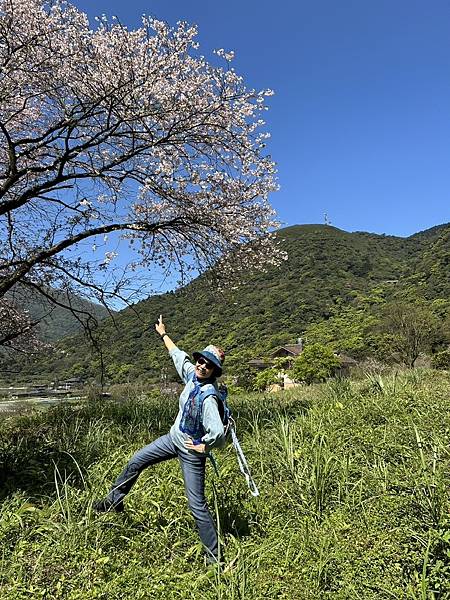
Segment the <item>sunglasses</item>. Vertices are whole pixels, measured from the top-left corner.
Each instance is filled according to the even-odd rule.
[[[201,365],[207,368],[208,369],[213,369],[214,367],[214,365],[203,357],[199,357],[197,361],[197,364]]]

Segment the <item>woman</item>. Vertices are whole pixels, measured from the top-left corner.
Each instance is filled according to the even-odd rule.
[[[178,458],[181,466],[188,503],[207,555],[208,562],[213,563],[218,561],[218,541],[216,527],[207,505],[204,492],[206,460],[210,449],[224,446],[225,440],[224,428],[218,409],[217,377],[221,377],[224,352],[214,346],[210,345],[200,352],[194,352],[195,366],[189,359],[188,355],[177,347],[167,334],[161,314],[155,328],[164,343],[185,386],[179,398],[179,409],[175,422],[168,433],[136,452],[114,484],[106,498],[94,504],[94,509],[100,512],[114,511],[120,512],[124,511],[123,500],[138,478],[143,469],[149,466],[168,459]]]

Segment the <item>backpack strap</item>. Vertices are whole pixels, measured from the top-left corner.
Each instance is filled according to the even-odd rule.
[[[216,398],[219,415],[225,429],[225,435],[227,436],[229,432],[230,423],[231,415],[231,411],[228,406],[226,402],[226,397],[227,396],[223,397],[220,388],[219,390],[212,384],[207,384],[200,390],[202,406],[205,399],[212,395]]]
[[[213,384],[209,383],[200,387],[200,395],[202,403],[203,405],[204,400],[211,395],[218,396],[218,392]]]

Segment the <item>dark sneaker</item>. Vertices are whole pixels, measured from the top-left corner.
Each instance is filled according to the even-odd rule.
[[[99,512],[117,512],[119,513],[124,512],[124,505],[122,500],[116,503],[113,503],[105,498],[104,500],[97,501],[93,503],[93,507],[94,511]]]

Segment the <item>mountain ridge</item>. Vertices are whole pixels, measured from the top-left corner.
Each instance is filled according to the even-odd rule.
[[[228,364],[266,353],[273,347],[294,341],[312,324],[329,319],[339,305],[351,305],[358,296],[370,294],[372,289],[381,289],[386,298],[399,299],[413,290],[417,297],[429,302],[437,298],[450,298],[450,280],[440,274],[445,267],[450,243],[450,225],[443,224],[407,237],[389,236],[364,232],[347,232],[329,225],[307,224],[290,226],[276,233],[289,258],[279,269],[271,268],[265,273],[254,274],[235,291],[220,293],[209,287],[205,279],[200,277],[181,289],[150,297],[116,314],[113,323],[109,318],[98,326],[97,336],[104,349],[103,358],[108,379],[119,381],[139,377],[157,377],[169,364],[153,331],[153,325],[159,314],[163,314],[170,334],[180,346],[192,351],[212,342],[225,348],[229,357]],[[52,370],[73,376],[96,377],[101,362],[98,355],[90,351],[79,337],[63,340],[52,358],[34,364],[44,372]],[[432,290],[436,278],[440,280],[439,289]],[[33,366],[27,371],[33,373]]]
[[[75,294],[68,294],[58,289],[44,288],[45,296],[34,290],[23,285],[17,284],[8,295],[15,305],[28,312],[31,320],[38,323],[36,329],[37,337],[45,342],[52,343],[66,336],[75,334],[83,329],[83,323],[90,319],[98,322],[114,313],[101,305]],[[73,311],[60,305],[72,306]],[[52,302],[48,297],[54,298],[58,304]]]

